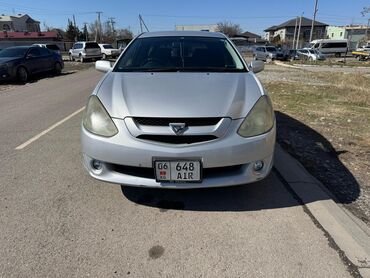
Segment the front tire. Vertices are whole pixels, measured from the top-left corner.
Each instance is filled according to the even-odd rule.
[[[18,68],[17,73],[17,81],[21,83],[22,84],[26,83],[29,77],[29,75],[27,69],[24,67],[22,66]]]

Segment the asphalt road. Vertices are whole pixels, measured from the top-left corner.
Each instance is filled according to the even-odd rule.
[[[107,184],[92,179],[85,174],[81,161],[79,130],[82,113],[75,115],[18,151],[15,148],[82,107],[91,91],[102,75],[94,70],[86,70],[77,73],[46,79],[0,92],[0,152],[1,156],[0,193],[0,277],[186,277],[351,277],[337,250],[331,247],[330,242],[289,192],[274,172],[264,182],[231,188],[177,191],[136,189]]]

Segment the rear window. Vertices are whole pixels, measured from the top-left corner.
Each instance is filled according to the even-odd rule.
[[[46,45],[47,48],[53,50],[60,50],[58,46],[57,45],[49,44],[51,45]]]
[[[106,44],[102,46],[104,47],[102,48],[107,49],[113,49],[113,46],[108,44]]]
[[[93,42],[89,42],[85,44],[85,49],[90,49],[95,48],[100,49],[99,45],[98,44],[98,43]]]

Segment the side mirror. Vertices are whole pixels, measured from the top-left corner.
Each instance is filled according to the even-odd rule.
[[[96,61],[95,66],[96,70],[103,72],[108,72],[112,70],[112,67],[110,61],[98,60],[100,61]]]
[[[253,61],[249,64],[249,68],[255,73],[262,72],[260,71],[264,70],[264,63],[263,61],[255,60]]]

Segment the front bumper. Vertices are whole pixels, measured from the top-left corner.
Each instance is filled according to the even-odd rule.
[[[272,167],[276,132],[276,124],[268,133],[250,138],[243,138],[236,133],[243,119],[233,120],[226,135],[215,140],[187,145],[178,145],[159,143],[137,139],[130,134],[123,120],[119,119],[113,119],[119,131],[117,135],[110,138],[101,137],[90,133],[82,127],[81,136],[84,166],[90,175],[98,180],[132,186],[159,188],[195,188],[218,187],[244,184],[254,182],[265,178],[269,173]],[[157,182],[153,176],[134,172],[139,169],[155,173],[152,166],[153,157],[169,158],[174,159],[201,158],[204,170],[216,169],[211,174],[204,176],[201,183],[169,183]],[[256,172],[253,168],[253,163],[262,159],[264,166],[261,171]],[[92,166],[93,159],[103,161],[102,169],[96,171]],[[130,171],[118,170],[126,167],[130,168]]]

